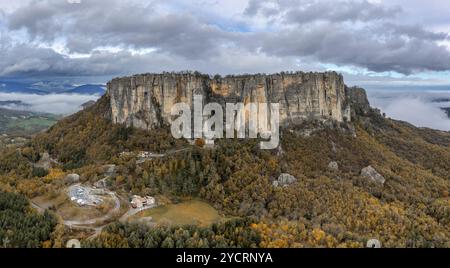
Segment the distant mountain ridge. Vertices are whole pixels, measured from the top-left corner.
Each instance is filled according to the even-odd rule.
[[[0,92],[7,93],[17,93],[30,94],[34,94],[41,95],[48,94],[48,92],[35,88],[30,84],[25,83],[15,82],[0,81]]]
[[[71,94],[94,95],[103,95],[106,91],[106,86],[99,84],[86,84],[78,86],[65,84],[52,84],[40,82],[36,83],[19,82],[11,81],[0,81],[0,92],[5,93],[11,93],[34,94],[38,95],[55,94]]]
[[[92,94],[100,95],[104,94],[106,92],[106,88],[105,85],[87,84],[85,85],[79,86],[69,90],[62,92],[65,93],[79,94],[94,95]]]

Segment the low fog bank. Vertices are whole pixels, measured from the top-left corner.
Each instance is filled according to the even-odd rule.
[[[62,115],[69,115],[81,110],[81,105],[91,100],[95,101],[101,97],[98,95],[89,95],[67,94],[56,94],[40,95],[32,94],[10,93],[0,93],[0,101],[4,103],[0,107],[10,109],[31,111],[33,112],[48,113]],[[15,101],[18,103],[10,103],[4,104],[8,101]]]
[[[419,127],[427,127],[446,131],[450,131],[450,119],[447,115],[441,108],[450,107],[450,90],[419,90],[397,89],[368,89],[367,91],[370,103],[373,107],[377,107],[389,117],[391,118],[408,122]]]

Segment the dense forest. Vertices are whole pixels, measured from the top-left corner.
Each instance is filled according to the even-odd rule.
[[[145,225],[131,224],[123,224],[117,223],[109,225],[107,229],[99,236],[92,240],[85,241],[83,246],[91,248],[97,247],[118,248],[130,247],[131,248],[207,248],[211,247],[216,248],[256,248],[260,243],[261,239],[258,232],[250,227],[251,220],[247,219],[235,219],[219,224],[214,224],[209,227],[183,226],[177,227],[149,227]]]
[[[326,123],[314,121],[282,130],[280,149],[270,151],[259,150],[258,140],[223,140],[216,143],[214,149],[202,148],[202,144],[192,145],[172,138],[166,129],[146,131],[110,124],[106,118],[108,100],[104,96],[95,106],[64,119],[20,150],[7,150],[0,157],[0,189],[19,192],[29,197],[58,190],[62,183],[51,178],[55,171],[48,174],[34,168],[32,164],[38,161],[40,153],[48,152],[61,163],[60,172],[75,172],[81,175],[82,182],[94,182],[99,179],[102,164],[117,164],[117,173],[108,182],[109,188],[139,195],[163,195],[175,202],[181,198],[200,198],[210,203],[222,214],[233,220],[208,227],[180,226],[150,228],[145,226],[113,223],[96,238],[83,243],[91,247],[348,247],[363,247],[368,239],[378,238],[385,247],[450,247],[450,200],[448,195],[450,183],[450,133],[416,128],[406,123],[387,119],[375,111],[359,112],[352,123]],[[119,153],[141,151],[164,152],[176,148],[186,148],[183,151],[139,164],[133,155],[123,155]],[[361,176],[361,169],[371,165],[387,180],[382,186]],[[296,182],[286,187],[274,187],[273,182],[283,172],[296,177]],[[338,169],[327,168],[331,161],[338,163]],[[305,135],[305,129],[311,130],[312,134]]]
[[[31,210],[28,200],[24,196],[11,193],[0,192],[0,242],[2,243],[2,247],[13,248],[25,248],[48,247],[51,243],[51,235],[56,225],[56,218],[47,211],[42,216]]]

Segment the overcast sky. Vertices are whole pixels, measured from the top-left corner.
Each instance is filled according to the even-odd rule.
[[[450,1],[444,0],[361,0],[248,0],[177,0],[133,1],[115,0],[0,0],[0,79],[11,78],[60,79],[73,78],[93,82],[104,82],[115,76],[137,73],[179,70],[197,70],[211,74],[274,72],[294,70],[316,71],[333,70],[343,73],[348,84],[366,85],[373,84],[445,84],[450,85]]]

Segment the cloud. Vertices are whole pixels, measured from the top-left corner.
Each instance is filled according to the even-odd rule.
[[[387,86],[394,87],[402,86],[406,89],[417,86],[420,87],[422,85],[424,90],[429,87],[440,86],[445,86],[449,87],[449,80],[445,77],[449,74],[443,73],[436,75],[431,74],[433,73],[428,73],[429,75],[425,77],[409,76],[402,75],[400,76],[389,76],[389,74],[378,73],[372,72],[359,72],[359,70],[349,69],[344,69],[340,70],[333,66],[328,70],[338,70],[342,73],[345,78],[345,83],[350,86],[357,86],[362,87],[368,89],[386,88]]]
[[[448,39],[449,35],[448,33],[440,32],[434,32],[426,31],[422,26],[418,25],[402,25],[390,23],[383,24],[382,30],[388,30],[392,34],[421,39],[421,40],[442,41]]]
[[[377,91],[368,91],[369,99],[372,106],[379,108],[391,118],[408,122],[419,127],[425,127],[447,131],[450,131],[450,119],[440,107],[444,107],[448,104],[442,103],[433,102],[433,100],[440,99],[450,99],[450,91],[438,91],[426,90],[416,91],[394,90],[379,90]]]
[[[66,47],[70,52],[87,53],[101,46],[119,46],[135,48],[154,48],[177,55],[181,55],[190,58],[196,58],[213,54],[217,47],[224,41],[230,40],[231,33],[220,30],[217,26],[201,22],[191,12],[165,13],[159,13],[154,5],[148,4],[144,1],[92,0],[86,0],[78,4],[70,4],[64,1],[56,0],[45,0],[41,1],[34,1],[29,5],[24,6],[9,14],[9,27],[13,30],[25,29],[32,39],[50,43],[64,38]]]
[[[445,71],[450,69],[450,53],[445,47],[429,41],[410,36],[406,38],[392,32],[391,28],[378,27],[378,29],[367,27],[351,30],[344,26],[331,23],[322,23],[311,27],[297,28],[281,32],[261,34],[263,40],[261,51],[271,55],[313,58],[325,63],[332,63],[338,65],[345,65],[356,66],[377,72],[394,71],[404,74],[410,74],[423,71]]]
[[[152,51],[144,53],[133,53],[129,51],[121,51],[115,52],[95,50],[88,57],[72,58],[59,54],[51,49],[35,47],[25,44],[0,51],[0,76],[16,77],[62,77],[66,78],[72,76],[117,76],[128,75],[137,73],[171,71],[196,70],[206,73],[218,73],[222,74],[254,72],[276,72],[285,69],[291,70],[299,68],[298,62],[294,58],[272,57],[267,55],[251,53],[244,49],[222,49],[218,54],[205,59],[199,59],[195,60],[159,51]]]
[[[3,22],[11,39],[3,42],[0,54],[5,60],[0,63],[0,75],[89,76],[127,74],[137,71],[192,69],[210,72],[232,73],[238,71],[251,73],[261,70],[273,70],[273,66],[279,67],[275,72],[299,67],[294,62],[314,62],[316,66],[331,64],[340,67],[355,67],[375,72],[394,72],[410,75],[428,71],[440,72],[450,70],[450,51],[443,44],[449,40],[447,31],[433,31],[417,23],[403,22],[407,16],[404,10],[406,4],[398,1],[398,5],[362,0],[341,0],[337,1],[323,0],[276,0],[258,1],[250,0],[245,8],[233,2],[225,4],[208,1],[179,1],[175,4],[159,0],[153,1],[85,0],[78,4],[70,4],[66,1],[54,0],[32,0],[28,3],[4,10]],[[232,4],[241,8],[232,12]],[[229,62],[231,58],[236,58],[235,66]],[[269,64],[265,66],[254,65],[255,62]],[[226,7],[227,15],[220,7]]]
[[[416,98],[408,98],[396,100],[389,104],[384,110],[390,117],[401,120],[409,122],[417,126],[422,127],[427,127],[441,130],[450,131],[450,120],[444,113],[440,108],[434,106],[429,103],[424,102],[422,99]]]
[[[284,22],[291,23],[302,24],[317,21],[342,22],[350,21],[354,22],[359,21],[365,22],[375,20],[390,18],[397,16],[402,10],[399,6],[391,7],[386,7],[379,4],[375,4],[364,0],[360,1],[335,1],[325,0],[319,1],[315,0],[309,1],[299,0],[301,1],[283,0],[251,0],[244,13],[250,16],[254,16],[259,14],[272,17],[279,16]]]
[[[87,102],[91,100],[96,100],[101,96],[93,95],[62,94],[37,95],[31,94],[7,93],[0,93],[0,99],[3,101],[20,101],[27,106],[21,105],[18,106],[14,105],[9,105],[4,108],[27,110],[37,112],[60,114],[68,115],[76,112],[81,109],[80,105]]]

